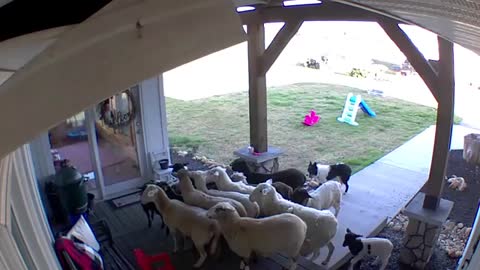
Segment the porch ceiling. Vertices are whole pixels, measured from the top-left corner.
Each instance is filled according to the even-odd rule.
[[[396,17],[429,30],[451,41],[480,54],[480,0],[404,0],[400,1],[396,0],[335,0],[335,1],[367,9]]]
[[[0,72],[13,72],[19,69],[55,40],[60,31],[54,29],[67,25],[75,24],[83,21],[109,3],[112,0],[90,0],[69,2],[55,1],[0,0],[0,25],[7,26],[0,28]],[[402,1],[392,0],[332,0],[336,2],[345,4],[353,8],[342,7],[343,5],[335,6],[343,16],[345,20],[362,20],[371,21],[375,19],[364,9],[390,16],[400,21],[417,25],[438,34],[446,39],[463,46],[475,52],[480,55],[480,0],[446,0],[442,1],[434,0],[406,0]],[[267,19],[274,21],[283,4],[283,0],[232,0],[237,7],[244,6],[255,6],[264,8],[263,16]],[[318,4],[298,11],[298,15],[316,18],[321,15],[326,20],[335,20],[335,15],[329,10],[323,13]],[[16,39],[15,37],[23,36],[34,32],[28,38]],[[244,18],[248,17],[248,12],[244,14]]]
[[[446,39],[463,46],[479,54],[480,54],[480,0],[404,0],[400,1],[396,0],[333,0],[331,1],[325,0],[322,2],[336,2],[371,11],[388,16],[403,22],[416,25],[431,31],[441,36]],[[261,7],[265,10],[271,7],[277,7],[282,5],[283,1],[279,0],[233,0],[237,6],[254,6]],[[345,14],[347,19],[349,14]]]

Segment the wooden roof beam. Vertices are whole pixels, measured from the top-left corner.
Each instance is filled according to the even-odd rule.
[[[438,102],[440,98],[438,84],[437,86],[439,77],[436,70],[432,66],[414,44],[408,36],[399,26],[397,21],[384,17],[378,17],[378,24],[383,28],[386,33],[390,38],[397,46],[403,53],[407,59],[421,77],[437,101]]]
[[[262,70],[263,74],[266,74],[281,53],[287,45],[293,36],[297,33],[303,22],[304,21],[298,20],[293,21],[287,21],[279,31],[263,54],[262,57],[263,68]]]
[[[325,2],[317,5],[289,6],[270,6],[258,7],[256,10],[241,12],[239,14],[244,24],[248,24],[262,22],[266,23],[277,22],[296,21],[294,20],[307,21],[376,21],[379,15],[373,12],[365,10],[360,8],[333,2]]]

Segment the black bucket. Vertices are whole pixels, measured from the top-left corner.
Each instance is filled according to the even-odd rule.
[[[159,163],[161,170],[165,170],[168,169],[169,161],[168,159],[163,159],[159,160]]]

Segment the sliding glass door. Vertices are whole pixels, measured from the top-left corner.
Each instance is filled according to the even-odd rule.
[[[138,97],[138,87],[133,87],[104,100],[95,106],[66,120],[50,130],[49,135],[53,159],[68,159],[79,171],[90,179],[88,186],[91,191],[104,198],[117,193],[121,193],[135,187],[141,181],[145,171],[142,156],[146,156],[141,129],[140,105]]]
[[[142,140],[137,129],[137,124],[140,120],[139,113],[139,104],[136,95],[137,89],[133,88],[115,95],[101,102],[96,108],[94,122],[97,139],[97,145],[105,189],[114,192],[124,185],[126,182],[141,178],[142,172],[139,156],[139,152],[144,152],[141,144]]]

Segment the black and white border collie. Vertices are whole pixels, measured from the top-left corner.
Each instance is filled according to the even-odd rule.
[[[331,180],[338,177],[341,183],[345,185],[346,189],[345,188],[345,193],[347,193],[349,188],[348,181],[350,179],[352,171],[350,167],[344,163],[340,163],[329,165],[325,165],[310,161],[307,171],[310,178],[314,178],[322,184],[329,180]]]
[[[379,270],[384,270],[387,265],[393,249],[393,245],[389,239],[383,238],[372,237],[370,238],[366,238],[361,235],[355,234],[351,230],[347,228],[347,229],[342,246],[348,248],[350,252],[354,257],[350,260],[349,270],[353,270],[353,269],[361,259],[367,256],[375,256],[376,258],[374,264],[381,263]]]

